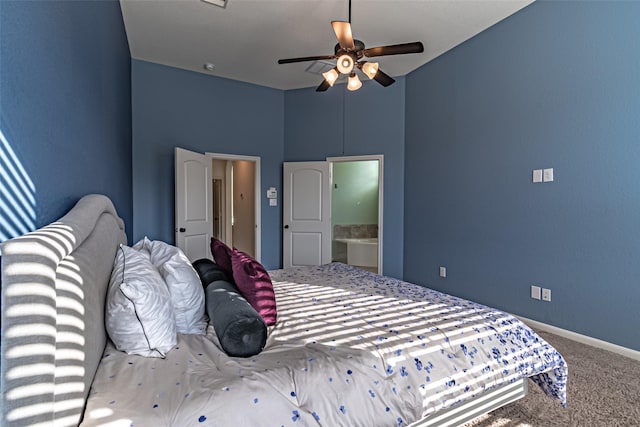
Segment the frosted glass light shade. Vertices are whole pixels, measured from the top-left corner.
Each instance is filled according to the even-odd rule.
[[[325,79],[326,82],[332,87],[339,76],[338,72],[334,69],[332,69],[322,74]]]
[[[352,72],[348,79],[348,81],[347,86],[348,90],[353,91],[358,90],[362,85],[362,83],[356,74]]]
[[[364,74],[367,75],[370,79],[374,78],[378,71],[379,65],[377,62],[368,62],[364,64],[363,64],[361,69]]]
[[[352,57],[349,55],[345,54],[343,55],[342,55],[338,58],[336,66],[339,72],[343,74],[350,74],[354,67],[354,61]]]

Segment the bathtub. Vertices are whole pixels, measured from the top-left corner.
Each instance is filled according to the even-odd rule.
[[[356,266],[367,267],[377,267],[378,261],[378,238],[338,238],[334,240],[346,244],[347,248],[347,264]]]

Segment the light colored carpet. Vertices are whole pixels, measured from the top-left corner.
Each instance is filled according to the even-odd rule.
[[[490,413],[465,425],[465,427],[549,427],[557,426],[566,427],[620,427],[640,426],[640,362],[617,354],[573,341],[544,331],[537,332],[560,352],[567,362],[569,371],[567,397],[568,405],[565,409],[556,401],[546,396],[536,384],[529,380],[529,394],[525,398]]]

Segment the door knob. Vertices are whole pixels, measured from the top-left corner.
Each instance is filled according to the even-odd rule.
[[[289,225],[284,225],[284,228],[287,229],[289,228]]]
[[[186,229],[181,227],[180,229],[179,227],[179,232],[186,232]]]

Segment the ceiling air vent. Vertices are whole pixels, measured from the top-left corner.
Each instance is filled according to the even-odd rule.
[[[335,67],[335,64],[325,61],[317,60],[313,62],[304,70],[309,73],[314,74],[320,75],[325,72],[326,72]]]
[[[217,6],[224,8],[226,7],[227,0],[202,0],[203,2]]]

